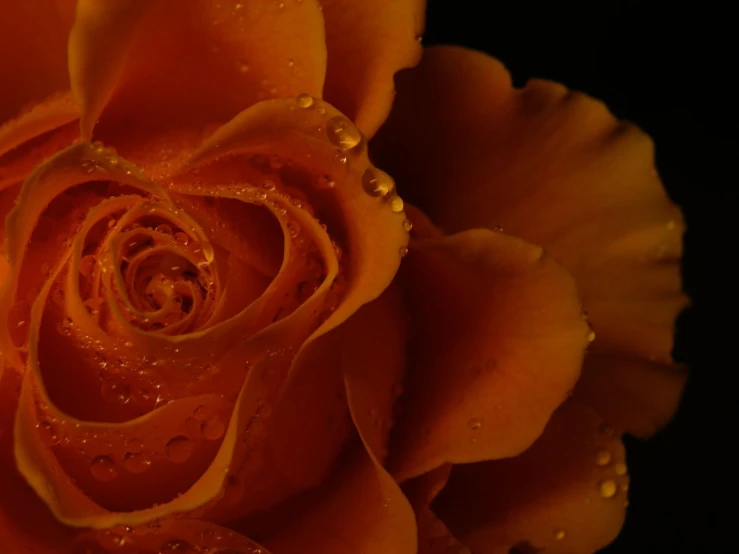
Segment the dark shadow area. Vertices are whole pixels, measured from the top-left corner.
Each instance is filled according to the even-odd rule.
[[[727,6],[711,0],[683,8],[664,2],[592,2],[578,6],[550,2],[498,3],[475,1],[430,0],[425,44],[459,44],[484,51],[504,61],[519,86],[532,76],[555,80],[604,100],[618,117],[635,122],[656,140],[657,165],[669,194],[683,209],[689,229],[685,237],[684,286],[694,303],[679,319],[675,357],[691,367],[691,376],[681,408],[670,426],[649,442],[626,439],[632,482],[627,522],[619,539],[603,552],[610,554],[713,554],[739,552],[739,543],[734,536],[739,460],[736,453],[737,392],[733,385],[737,362],[732,349],[737,339],[739,304],[734,258],[738,254],[739,184],[735,166],[739,160],[739,102],[733,82],[739,43]]]

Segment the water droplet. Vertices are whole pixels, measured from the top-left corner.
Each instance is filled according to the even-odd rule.
[[[150,467],[152,460],[148,454],[141,452],[129,452],[124,455],[123,464],[125,469],[131,473],[140,474],[146,471]]]
[[[50,421],[43,420],[37,424],[37,428],[42,441],[48,446],[53,446],[59,444],[60,440],[57,431],[55,427]]]
[[[389,201],[391,211],[395,213],[399,213],[403,211],[404,205],[404,201],[397,195],[392,197]]]
[[[57,331],[61,334],[65,336],[71,336],[73,323],[71,319],[67,317],[62,320],[57,326]]]
[[[404,246],[399,248],[399,253],[401,257],[406,257],[409,251],[407,247]]]
[[[79,270],[81,275],[86,278],[89,278],[92,274],[97,261],[95,255],[88,255],[81,258],[79,264]]]
[[[166,446],[166,453],[170,460],[175,463],[181,463],[187,460],[192,453],[192,443],[188,437],[181,435],[171,439]]]
[[[97,456],[91,463],[90,470],[94,478],[100,481],[105,482],[111,481],[113,479],[117,476],[117,471],[113,460],[107,456]]]
[[[107,550],[116,550],[125,546],[130,541],[125,537],[108,529],[97,532],[97,537],[98,543]]]
[[[596,457],[596,464],[599,466],[606,466],[611,462],[612,458],[611,452],[605,449],[602,449],[597,452]]]
[[[350,120],[343,116],[337,116],[328,121],[327,132],[329,141],[342,150],[349,150],[357,146],[361,142],[362,137],[359,131],[356,127]]]
[[[565,538],[566,534],[565,530],[561,529],[555,529],[553,532],[553,536],[555,540],[561,541]]]
[[[602,497],[608,499],[612,498],[616,495],[618,491],[618,487],[614,481],[610,479],[599,481],[598,485],[598,489]]]
[[[318,187],[324,189],[329,189],[334,187],[335,183],[328,173],[323,175],[319,176],[318,181]]]
[[[301,93],[296,98],[297,105],[302,108],[309,108],[313,106],[314,102],[313,98],[309,94]]]
[[[479,430],[482,426],[482,422],[480,419],[476,418],[471,418],[468,422],[468,426],[471,430],[475,431]]]
[[[52,298],[53,302],[59,306],[63,306],[64,304],[64,291],[60,288],[55,288],[52,294]]]
[[[413,226],[412,222],[408,219],[404,219],[402,223],[402,228],[403,226],[404,231],[409,232],[412,230]]]
[[[364,173],[362,179],[362,186],[364,191],[371,196],[376,197],[384,197],[392,192],[395,186],[394,180],[386,173],[376,168],[370,167]]]
[[[224,435],[225,431],[225,425],[223,421],[219,418],[215,418],[204,422],[201,426],[201,431],[204,437],[208,440],[218,440]]]
[[[622,476],[626,475],[627,471],[627,467],[625,463],[621,462],[617,462],[619,463],[614,464],[614,470],[617,475]]]
[[[159,224],[155,229],[157,232],[170,235],[171,233],[172,235],[173,230],[171,226],[167,224]]]
[[[111,380],[105,380],[101,386],[101,395],[105,401],[116,404],[119,404],[123,405],[128,403],[130,399],[130,387],[126,384]]]
[[[592,330],[591,330],[587,333],[586,338],[588,342],[592,342],[595,340],[596,336],[595,332]]]
[[[677,223],[673,220],[672,220],[668,222],[666,226],[668,230],[673,230],[677,228]]]
[[[183,232],[178,232],[173,235],[175,240],[180,243],[184,245],[188,245],[190,240],[190,236]]]
[[[611,425],[605,422],[604,422],[599,425],[598,430],[600,434],[607,436],[612,436],[615,432],[615,431]]]

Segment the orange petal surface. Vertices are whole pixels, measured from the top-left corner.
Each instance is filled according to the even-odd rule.
[[[282,528],[264,542],[268,549],[275,554],[296,554],[308,552],[320,552],[326,554],[343,554],[349,552],[381,552],[389,554],[416,554],[417,547],[414,516],[410,505],[398,486],[382,468],[374,463],[362,446],[357,446],[343,462],[333,477],[315,496],[312,502],[297,517],[287,520]]]
[[[211,123],[225,122],[246,107],[261,99],[295,95],[301,91],[320,96],[324,80],[326,55],[322,16],[317,0],[271,2],[254,0],[192,1],[179,2],[176,10],[167,1],[137,2],[110,1],[103,5],[93,0],[80,0],[70,40],[70,71],[72,87],[83,110],[82,127],[84,136],[89,137],[105,106],[104,118],[111,122],[125,121],[127,134],[141,132],[140,128],[175,124],[192,128]]]
[[[653,146],[649,138],[633,126],[616,120],[601,103],[553,83],[533,80],[522,89],[513,89],[510,76],[501,63],[483,54],[459,48],[439,47],[428,49],[420,66],[398,77],[399,92],[392,114],[377,141],[380,157],[400,183],[401,190],[445,230],[453,232],[476,227],[499,228],[546,248],[575,278],[596,337],[576,394],[597,408],[605,418],[639,436],[648,436],[669,418],[679,399],[681,373],[670,369],[674,317],[685,304],[679,277],[682,225],[681,213],[667,198],[654,168]],[[651,362],[650,375],[634,386],[626,383]],[[619,363],[601,363],[612,355]]]
[[[588,333],[572,278],[538,247],[489,230],[471,230],[447,237],[411,242],[411,251],[400,273],[413,329],[405,391],[400,400],[402,411],[392,438],[390,467],[400,480],[419,475],[447,463],[466,463],[517,455],[539,436],[553,410],[565,399],[578,377]]]
[[[394,80],[395,73],[401,69],[416,65],[421,58],[422,49],[420,41],[425,19],[425,0],[325,0],[322,2],[326,29],[326,41],[328,52],[328,63],[324,93],[325,99],[351,118],[367,136],[372,137],[387,117],[395,95]]]
[[[628,479],[623,446],[617,434],[591,409],[571,399],[555,412],[542,435],[525,453],[510,459],[455,466],[448,483],[433,505],[433,509],[458,538],[475,553],[486,554],[532,553],[542,551],[555,554],[590,554],[605,546],[616,537],[624,520]]]
[[[71,24],[69,10],[73,0],[30,0],[22,2],[4,2],[0,11],[0,80],[3,84],[0,94],[0,125],[27,107],[43,100],[53,94],[66,91],[69,87],[69,79],[67,69],[67,39]]]

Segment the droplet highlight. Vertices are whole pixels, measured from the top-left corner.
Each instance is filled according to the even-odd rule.
[[[296,102],[299,107],[306,109],[311,107],[315,103],[311,95],[305,93],[301,93],[296,98]]]
[[[606,466],[611,462],[612,458],[611,452],[605,449],[602,449],[597,452],[596,457],[596,464],[599,466]]]
[[[608,499],[612,498],[618,493],[618,487],[614,480],[608,479],[605,480],[599,481],[598,485],[598,489],[600,494],[603,498]]]
[[[395,186],[394,180],[386,173],[376,168],[370,167],[364,173],[362,179],[362,186],[364,191],[371,196],[376,197],[384,197],[391,193],[394,190]]]
[[[350,120],[343,116],[337,116],[328,121],[327,132],[329,141],[342,150],[349,150],[355,147],[360,143],[362,138],[361,134],[354,124]]]
[[[188,437],[183,435],[181,435],[171,439],[166,446],[166,453],[168,458],[175,463],[181,463],[186,461],[192,455],[192,443]]]
[[[107,456],[97,456],[91,463],[90,470],[94,478],[102,482],[109,482],[117,476],[117,472],[115,464],[113,460]]]

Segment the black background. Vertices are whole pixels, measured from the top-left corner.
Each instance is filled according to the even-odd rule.
[[[738,390],[731,386],[738,361],[732,350],[739,339],[737,273],[731,269],[738,254],[739,196],[738,162],[739,90],[729,83],[737,78],[739,47],[735,25],[726,7],[714,1],[689,3],[685,9],[672,2],[650,0],[607,2],[595,0],[586,5],[558,2],[491,2],[487,0],[430,0],[424,44],[458,44],[482,50],[502,60],[519,86],[532,77],[552,79],[604,100],[618,117],[635,122],[655,139],[658,168],[669,194],[682,207],[688,225],[683,266],[684,287],[694,303],[679,317],[675,357],[691,366],[691,375],[680,410],[669,427],[647,443],[626,438],[632,483],[626,524],[618,540],[602,552],[609,554],[739,553],[739,486],[739,457],[735,454]]]

